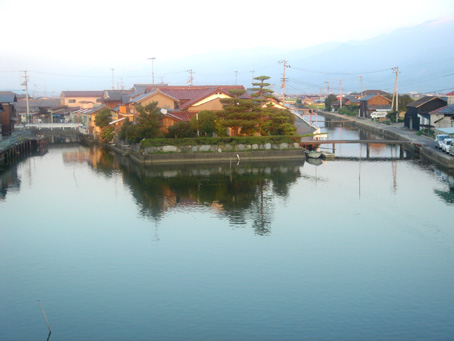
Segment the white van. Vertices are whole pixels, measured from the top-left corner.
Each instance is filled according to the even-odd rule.
[[[371,116],[371,119],[386,118],[386,117],[388,113],[387,111],[375,111],[373,112],[372,112],[370,116]]]

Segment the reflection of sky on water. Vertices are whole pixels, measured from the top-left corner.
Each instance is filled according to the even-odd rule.
[[[312,121],[316,122],[321,129],[321,132],[327,134],[327,140],[383,140],[381,138],[361,129],[353,128],[351,124],[345,123],[343,126],[342,123],[324,123],[330,121],[325,119],[325,117],[321,115],[304,115],[305,119],[310,122]],[[365,158],[367,157],[367,146],[364,144],[336,144],[334,152],[337,157],[352,157],[356,158],[360,157]],[[370,144],[369,149],[369,158],[399,158],[400,148],[399,146],[395,146],[380,144]],[[333,153],[333,145],[321,145],[320,150]],[[404,157],[408,154],[405,152]]]
[[[0,316],[2,338],[15,340],[47,338],[47,329],[37,303],[41,299],[55,339],[241,339],[247,336],[251,339],[448,339],[453,335],[454,230],[450,223],[454,207],[435,192],[450,192],[445,175],[415,160],[379,161],[333,161],[315,165],[282,161],[260,166],[244,163],[239,166],[217,165],[142,167],[118,160],[110,154],[80,147],[63,150],[50,150],[48,154],[18,168],[15,182],[20,181],[20,190],[7,195],[0,203],[1,217]]]

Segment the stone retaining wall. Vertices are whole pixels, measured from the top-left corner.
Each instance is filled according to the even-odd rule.
[[[233,151],[241,152],[245,151],[274,150],[290,150],[301,149],[298,143],[289,144],[287,143],[276,144],[267,143],[263,144],[248,144],[226,145],[207,145],[185,146],[170,146],[148,147],[144,148],[142,153],[145,155],[149,155],[159,153],[210,153],[235,152]]]
[[[133,161],[143,164],[153,164],[158,163],[162,164],[169,163],[189,163],[210,162],[253,161],[263,161],[285,159],[292,159],[297,160],[304,159],[305,155],[303,150],[298,143],[294,143],[290,144],[286,143],[276,144],[266,143],[264,144],[213,145],[185,146],[173,146],[147,147],[141,150],[139,146],[131,146],[129,153],[128,153]]]

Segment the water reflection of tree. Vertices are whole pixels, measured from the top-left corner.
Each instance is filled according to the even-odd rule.
[[[273,197],[287,197],[290,187],[300,176],[299,169],[300,164],[289,163],[287,167],[276,163],[272,165],[253,165],[230,169],[229,165],[225,166],[193,166],[157,167],[147,168],[129,165],[127,171],[123,165],[122,170],[125,183],[129,186],[139,208],[140,214],[158,220],[168,211],[185,206],[194,206],[200,209],[210,208],[229,219],[232,225],[238,226],[247,225],[250,221],[257,234],[264,235],[270,233],[274,208]]]

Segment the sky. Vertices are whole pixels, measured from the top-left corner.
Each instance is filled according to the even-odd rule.
[[[0,51],[0,90],[10,89],[19,90],[23,81],[23,69],[28,71],[30,89],[36,91],[80,90],[81,85],[87,90],[97,90],[101,87],[109,88],[121,79],[127,87],[134,83],[151,83],[150,74],[154,71],[157,83],[162,73],[161,65],[166,65],[166,82],[172,81],[172,73],[177,74],[190,69],[191,65],[184,66],[184,59],[195,55],[218,51],[255,47],[289,49],[303,48],[326,43],[368,39],[404,27],[414,26],[432,20],[454,15],[454,0],[432,0],[428,6],[414,1],[384,0],[379,2],[350,0],[340,1],[301,1],[285,0],[279,1],[233,0],[222,2],[200,0],[186,1],[145,1],[131,0],[124,2],[97,0],[70,2],[62,0],[0,0],[0,11],[2,19],[2,47]],[[179,67],[172,70],[173,61]]]

